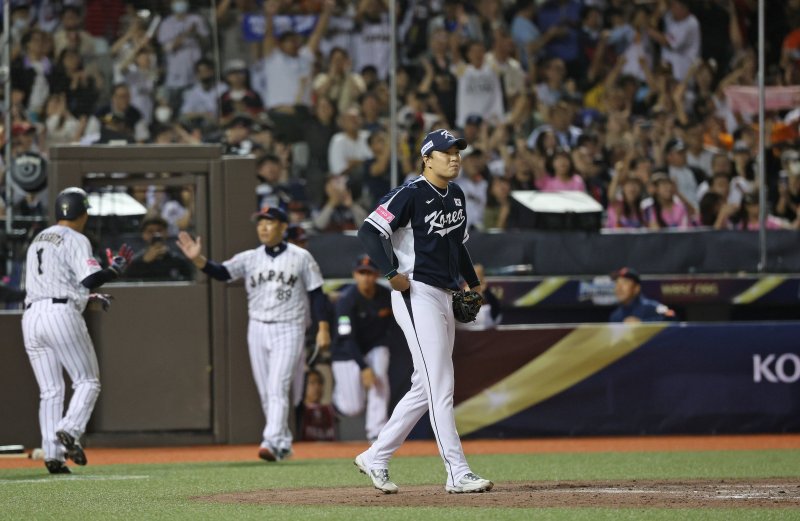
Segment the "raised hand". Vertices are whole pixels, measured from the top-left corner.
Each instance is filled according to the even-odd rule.
[[[196,240],[191,237],[191,235],[184,231],[180,231],[178,236],[177,245],[188,259],[193,260],[200,256],[202,249],[201,238],[199,235]]]
[[[134,251],[124,243],[120,248],[116,255],[115,255],[110,248],[105,249],[109,268],[117,273],[117,276],[121,275],[125,270],[131,261]]]

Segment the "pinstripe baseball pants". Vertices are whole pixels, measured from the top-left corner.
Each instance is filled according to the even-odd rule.
[[[99,370],[96,355],[82,314],[70,304],[53,303],[50,299],[35,302],[23,314],[22,325],[25,348],[40,390],[39,419],[45,460],[65,460],[64,449],[55,437],[56,430],[65,430],[78,439],[84,432],[100,391]],[[67,371],[75,391],[64,416],[64,388],[63,368]]]
[[[290,402],[289,389],[303,348],[305,327],[302,321],[266,323],[250,319],[248,329],[248,342],[251,365],[266,421],[261,446],[273,449],[291,449],[292,437],[288,424],[288,418]]]
[[[365,427],[367,439],[375,439],[387,421],[390,392],[390,385],[388,373],[390,355],[388,346],[376,346],[364,355],[364,362],[372,369],[375,376],[375,383],[366,393],[361,381],[361,370],[357,362],[353,360],[334,361],[331,365],[335,385],[333,391],[332,401],[337,410],[345,416],[354,416],[359,414],[366,408]]]

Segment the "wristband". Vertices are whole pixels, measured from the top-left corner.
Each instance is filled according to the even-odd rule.
[[[394,269],[393,270],[386,274],[385,276],[386,280],[390,280],[399,273],[396,271],[398,270]]]

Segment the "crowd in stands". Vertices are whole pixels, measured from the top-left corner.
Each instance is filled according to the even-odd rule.
[[[399,0],[396,79],[399,132],[389,132],[391,31],[388,0],[218,0],[214,3],[179,0],[12,0],[11,5],[12,156],[33,152],[46,157],[51,146],[67,143],[223,143],[228,154],[255,155],[259,182],[253,206],[279,205],[314,232],[354,230],[392,184],[391,145],[396,142],[399,180],[420,174],[419,140],[432,128],[451,128],[468,139],[460,182],[468,196],[469,225],[477,230],[514,229],[518,217],[511,193],[516,190],[581,191],[600,202],[606,211],[605,226],[611,229],[758,229],[759,204],[757,102],[756,1],[744,0]],[[800,6],[795,2],[766,2],[766,78],[768,97],[764,146],[769,228],[800,228],[800,156],[798,149],[800,58]],[[18,194],[11,203],[19,213],[46,213],[46,192]]]

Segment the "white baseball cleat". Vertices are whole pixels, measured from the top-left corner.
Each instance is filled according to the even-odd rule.
[[[387,494],[394,494],[398,492],[398,487],[389,478],[388,469],[376,469],[370,470],[367,466],[361,453],[355,458],[354,463],[361,473],[368,475],[371,479],[375,488]]]
[[[488,491],[493,488],[493,482],[480,477],[471,472],[464,475],[455,486],[446,485],[445,489],[449,493],[476,493]]]

